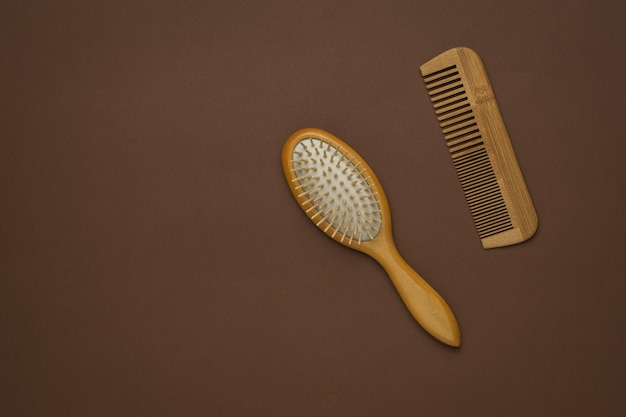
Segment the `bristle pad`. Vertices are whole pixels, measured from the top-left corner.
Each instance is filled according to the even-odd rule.
[[[304,138],[293,147],[292,163],[294,175],[294,186],[304,210],[314,223],[327,234],[349,244],[365,242],[375,238],[379,233],[382,220],[379,202],[368,172],[354,155],[350,155],[347,151],[316,138]]]

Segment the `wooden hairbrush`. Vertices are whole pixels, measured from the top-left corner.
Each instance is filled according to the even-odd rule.
[[[301,208],[319,229],[339,243],[367,254],[376,260],[386,271],[408,309],[419,324],[436,339],[448,345],[456,347],[460,346],[460,331],[453,313],[439,294],[405,262],[399,253],[393,240],[389,205],[381,184],[371,168],[351,147],[328,132],[317,129],[304,129],[294,133],[284,144],[281,157],[284,174],[290,189]]]
[[[449,150],[455,168],[484,249],[506,246],[522,242],[532,237],[538,226],[537,215],[519,166],[484,67],[479,56],[471,49],[460,47],[444,52],[421,66],[420,70]]]

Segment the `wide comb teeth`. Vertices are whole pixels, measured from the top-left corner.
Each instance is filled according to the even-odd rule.
[[[537,228],[537,217],[514,153],[484,68],[480,59],[476,53],[466,48],[454,48],[436,57],[422,66],[421,73],[460,182],[480,239],[485,248],[505,246],[521,242],[531,237]]]

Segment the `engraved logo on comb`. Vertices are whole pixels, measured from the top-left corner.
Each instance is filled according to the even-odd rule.
[[[494,99],[494,94],[492,90],[489,86],[486,86],[482,85],[484,86],[479,86],[475,88],[474,92],[475,100],[477,103],[481,103]]]

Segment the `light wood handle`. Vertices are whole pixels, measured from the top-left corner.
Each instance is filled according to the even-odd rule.
[[[455,347],[460,346],[460,330],[453,313],[445,301],[423,278],[406,263],[394,246],[390,245],[387,252],[379,254],[376,258],[387,273],[402,299],[416,321],[430,334],[438,340],[448,345]]]

